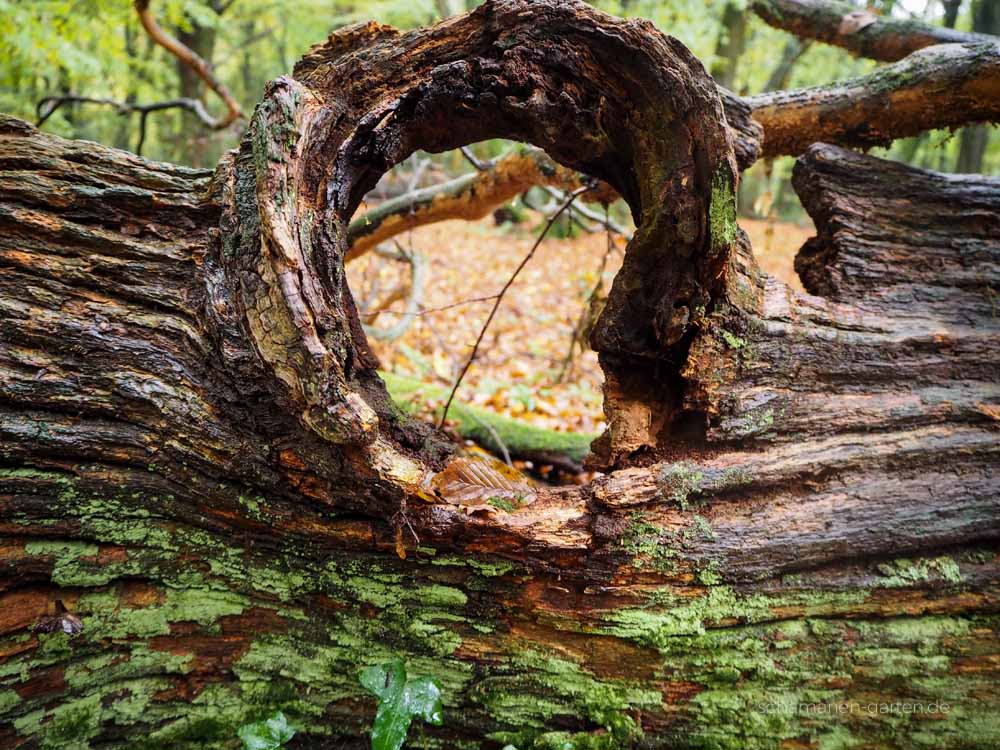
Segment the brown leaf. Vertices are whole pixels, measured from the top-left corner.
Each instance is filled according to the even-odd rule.
[[[447,467],[433,478],[432,485],[439,495],[449,503],[467,508],[470,513],[478,510],[495,509],[488,501],[501,500],[516,506],[532,502],[536,494],[521,473],[490,457],[476,456],[455,458]]]
[[[878,20],[878,16],[870,11],[866,10],[856,10],[842,17],[838,30],[839,35],[849,35],[857,32],[873,24]]]

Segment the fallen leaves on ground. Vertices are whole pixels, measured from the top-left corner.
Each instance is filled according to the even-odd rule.
[[[545,238],[535,255],[506,294],[456,399],[556,431],[597,434],[604,429],[601,391],[603,376],[593,352],[575,350],[572,365],[562,383],[557,381],[570,348],[571,336],[594,286],[608,240],[604,233],[567,238]],[[393,342],[370,341],[384,369],[450,387],[467,358],[492,305],[494,296],[530,249],[538,229],[537,223],[495,227],[491,218],[476,222],[448,221],[420,228],[396,238],[403,250],[421,252],[428,260],[429,280],[421,307],[429,312],[419,315],[403,337]],[[762,268],[797,289],[802,288],[792,266],[795,253],[814,231],[793,224],[743,219],[740,223],[749,235]],[[369,254],[348,265],[348,280],[360,306],[373,310],[408,278],[408,266]],[[363,317],[364,322],[387,328],[394,323],[406,301],[393,301],[377,320]],[[620,267],[625,243],[619,240],[604,272],[605,291]],[[470,303],[436,310],[464,300],[478,300]]]

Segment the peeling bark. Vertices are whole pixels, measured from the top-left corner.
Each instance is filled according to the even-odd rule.
[[[797,166],[796,185],[819,230],[800,261],[814,296],[796,293],[760,273],[734,220],[736,160],[717,91],[701,66],[675,41],[579,4],[504,0],[428,29],[402,34],[377,26],[354,27],[312,50],[295,74],[270,85],[238,154],[210,173],[144,161],[124,152],[48,136],[10,118],[0,120],[0,740],[6,747],[232,748],[237,727],[280,707],[299,729],[291,748],[362,748],[375,708],[356,679],[359,668],[402,654],[411,673],[436,675],[444,687],[445,724],[411,731],[412,747],[749,748],[854,744],[877,748],[989,748],[997,745],[1000,575],[998,325],[993,306],[1000,256],[997,180],[938,176],[820,145]],[[429,427],[404,421],[388,404],[343,277],[348,222],[363,194],[385,170],[417,148],[443,149],[497,135],[533,142],[565,166],[605,180],[629,201],[639,226],[594,339],[609,378],[610,434],[595,448],[613,471],[587,487],[543,489],[523,508],[473,512],[427,490],[451,452]],[[872,716],[863,709],[817,715],[807,704],[947,701],[950,710]],[[62,606],[83,625],[79,635],[38,631]],[[913,223],[934,215],[942,230]]]

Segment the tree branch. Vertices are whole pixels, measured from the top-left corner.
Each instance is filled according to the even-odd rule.
[[[1000,119],[1000,46],[996,42],[972,45],[940,45],[916,52],[899,62],[853,80],[807,89],[760,94],[746,98],[754,117],[765,129],[763,157],[800,154],[813,143],[824,142],[847,146],[887,145],[896,139],[916,135],[927,130]]]
[[[114,107],[119,115],[126,115],[136,113],[140,115],[139,135],[135,149],[136,155],[141,155],[145,139],[147,118],[151,113],[174,108],[184,109],[200,117],[205,111],[203,105],[197,100],[184,97],[146,104],[138,104],[112,99],[69,94],[65,95],[43,97],[36,105],[36,126],[40,127],[64,104],[94,104]]]
[[[536,185],[552,185],[568,190],[574,190],[582,185],[582,175],[556,163],[542,149],[521,146],[487,163],[475,161],[476,171],[441,184],[413,191],[384,202],[350,223],[348,230],[349,251],[346,260],[353,260],[391,237],[416,227],[450,219],[474,220],[485,217],[498,205],[503,204]],[[609,187],[606,192],[618,197]]]
[[[226,106],[228,113],[218,118],[213,118],[199,101],[195,100],[193,107],[189,108],[208,129],[219,130],[226,128],[236,120],[245,117],[233,95],[215,76],[210,65],[191,49],[162,29],[153,16],[149,6],[149,0],[135,0],[134,5],[142,25],[150,38],[194,71],[203,82],[220,97]]]
[[[965,32],[912,20],[903,20],[878,16],[866,10],[859,10],[851,4],[829,0],[754,0],[752,8],[767,24],[791,33],[803,39],[813,39],[844,48],[859,56],[890,62],[899,60],[920,49],[937,44],[995,42],[997,38],[984,34]]]

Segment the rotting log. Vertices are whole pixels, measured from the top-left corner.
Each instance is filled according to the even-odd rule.
[[[901,19],[879,15],[867,9],[859,9],[856,5],[835,0],[753,0],[752,10],[770,25],[789,32],[802,39],[812,39],[841,47],[859,56],[888,62],[897,61],[922,48],[940,44],[972,44],[997,41],[995,37],[985,34],[961,31],[945,26],[937,26],[910,19]]]
[[[760,273],[735,222],[736,159],[715,85],[685,49],[644,22],[614,20],[582,3],[503,1],[406,35],[378,26],[355,27],[314,49],[294,74],[269,86],[238,154],[209,173],[149,162],[119,151],[44,135],[20,120],[0,119],[0,513],[2,520],[0,746],[16,748],[233,748],[236,727],[281,708],[299,729],[291,748],[364,748],[375,705],[356,680],[359,668],[401,655],[411,673],[436,675],[444,687],[445,724],[411,731],[411,747],[752,748],[847,746],[983,750],[999,745],[1000,482],[998,478],[1000,185],[996,179],[937,176],[821,145],[799,161],[795,183],[820,232],[802,262],[811,295],[797,293]],[[515,511],[472,512],[427,489],[452,450],[430,427],[401,419],[379,380],[344,278],[347,221],[378,176],[416,149],[439,150],[490,137],[530,141],[565,166],[607,181],[630,203],[638,228],[593,339],[606,372],[609,433],[596,443],[595,461],[614,470],[587,486],[544,490]],[[61,605],[83,625],[76,636],[38,629]]]
[[[461,438],[474,441],[479,446],[496,455],[531,461],[538,465],[550,465],[571,473],[579,473],[593,437],[585,434],[554,431],[498,414],[485,408],[454,402],[449,411],[449,419],[453,424],[453,429]],[[430,412],[438,421],[451,389],[396,374],[379,372],[385,382],[389,393],[397,407],[408,413]],[[428,403],[434,405],[433,409],[427,410]]]

